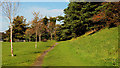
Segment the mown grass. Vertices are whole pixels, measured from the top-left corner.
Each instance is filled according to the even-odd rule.
[[[41,53],[47,49],[56,42],[54,41],[49,41],[47,42],[38,42],[38,46],[39,47],[35,48],[35,42],[13,42],[14,54],[16,56],[12,57],[11,55],[10,48],[10,42],[3,42],[2,45],[2,66],[29,66],[34,63],[35,59],[36,61],[37,56],[40,56]]]
[[[0,42],[0,68],[1,68],[2,64],[2,42]]]
[[[78,39],[73,39],[69,41],[60,42],[53,50],[48,53],[44,59],[43,66],[117,66],[118,64],[118,37],[119,39],[118,32],[118,27],[116,27],[114,28],[109,29],[107,28],[102,30],[94,34],[90,35],[86,36],[88,35],[83,35],[83,36],[76,38]]]

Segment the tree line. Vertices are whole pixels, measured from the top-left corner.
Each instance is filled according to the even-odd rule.
[[[64,11],[65,16],[64,17],[60,16],[59,15],[59,20],[60,20],[64,22],[64,24],[60,25],[58,30],[57,31],[57,40],[59,41],[70,40],[70,39],[78,37],[86,33],[86,32],[93,31],[98,31],[102,29],[107,28],[118,27],[116,26],[120,25],[120,16],[119,18],[120,12],[120,2],[70,2],[68,6]]]
[[[0,4],[2,7],[3,15],[5,15],[9,20],[9,29],[4,32],[6,33],[2,33],[2,39],[5,41],[10,41],[11,43],[11,54],[13,57],[13,51],[12,42],[18,41],[22,41],[24,40],[28,42],[33,41],[31,42],[36,42],[35,45],[35,49],[37,46],[37,42],[39,41],[43,41],[52,40],[61,41],[70,40],[70,39],[78,37],[84,34],[89,31],[98,31],[105,28],[109,28],[116,27],[120,25],[120,16],[119,18],[120,12],[120,2],[70,2],[67,8],[64,9],[64,16],[50,17],[44,16],[44,17],[38,12],[33,12],[33,16],[34,16],[33,20],[32,20],[27,23],[26,22],[26,18],[25,20],[24,16],[19,16],[15,17],[16,14],[18,9],[19,3],[15,2],[4,2]],[[56,24],[56,21],[59,21],[63,23],[64,24]]]
[[[19,16],[15,17],[14,21],[13,19],[13,31],[12,29],[13,36],[12,34],[13,38],[13,42],[16,42],[22,40],[20,41],[26,40],[24,41],[28,42],[32,41],[30,42],[37,41],[35,42],[39,41],[39,42],[41,41],[54,40],[56,35],[55,32],[56,34],[56,17],[49,17],[49,18],[46,16],[42,18],[42,16],[41,18],[39,12],[34,12],[33,15],[34,15],[34,19],[33,20],[28,22],[29,23],[26,23],[26,19],[22,16]],[[3,39],[4,41],[8,41],[9,43],[10,39],[10,28],[7,30],[6,30],[2,37],[3,37]]]
[[[13,24],[13,41],[21,40],[25,40],[30,42],[31,41],[40,41],[53,40],[53,39],[58,41],[69,40],[69,39],[78,37],[86,33],[86,32],[94,30],[97,31],[103,28],[109,28],[118,26],[120,23],[120,16],[119,18],[120,10],[120,2],[70,2],[67,8],[65,9],[64,10],[64,16],[50,17],[48,18],[47,16],[43,17],[39,12],[33,12],[34,18],[33,20],[26,24],[26,19],[22,16],[18,16],[14,19]],[[9,33],[10,35],[10,29],[5,32],[7,33],[3,35],[5,41],[9,41],[10,39]],[[57,21],[63,22],[63,24],[56,24],[56,20]]]

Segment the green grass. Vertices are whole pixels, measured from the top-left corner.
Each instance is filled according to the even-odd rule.
[[[45,56],[43,66],[111,66],[118,65],[117,61],[118,59],[118,36],[119,38],[118,33],[118,29],[116,26],[115,28],[107,29],[107,28],[100,31],[94,34],[90,35],[86,36],[88,35],[83,35],[83,36],[76,38],[78,39],[73,39],[69,41],[59,42],[59,44],[51,51]]]
[[[1,68],[2,64],[2,43],[0,41],[0,68]]]
[[[38,42],[38,46],[39,47],[35,48],[35,42],[13,42],[13,45],[14,55],[17,55],[13,57],[11,56],[10,47],[10,42],[3,42],[2,45],[2,65],[5,66],[29,66],[34,63],[35,59],[36,61],[37,56],[40,56],[41,53],[47,49],[56,42],[54,41],[50,41],[46,42]]]

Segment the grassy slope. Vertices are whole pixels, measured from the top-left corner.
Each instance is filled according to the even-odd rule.
[[[80,37],[76,39],[73,39],[69,41],[60,42],[52,51],[48,53],[48,54],[44,59],[43,67],[44,66],[110,66],[117,65],[116,60],[118,56],[118,28],[116,27],[114,28],[108,29],[104,29],[94,34],[88,36],[84,36],[86,35]]]
[[[11,57],[10,48],[10,43],[8,42],[3,42],[2,45],[2,65],[5,66],[27,66],[32,64],[36,59],[36,57],[40,55],[40,53],[49,48],[49,46],[53,45],[55,42],[53,41],[50,41],[46,42],[39,42],[38,44],[38,48],[35,48],[35,43],[33,42],[28,43],[30,42],[14,42],[13,44],[14,50],[14,54],[17,56]]]

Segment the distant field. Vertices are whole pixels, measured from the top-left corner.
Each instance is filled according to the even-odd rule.
[[[10,42],[3,42],[2,45],[2,65],[5,66],[29,66],[36,60],[37,56],[40,56],[40,52],[41,53],[47,49],[56,42],[53,41],[50,41],[46,42],[38,42],[38,46],[39,47],[35,48],[35,42],[13,42],[14,54],[15,55],[17,56],[11,57],[10,46]]]
[[[119,39],[118,33],[118,29],[116,26],[115,28],[107,29],[107,28],[100,31],[94,34],[86,36],[87,35],[84,35],[80,37],[76,38],[78,39],[73,39],[69,41],[65,41],[61,42],[51,51],[50,51],[44,59],[43,66],[117,66],[118,64],[118,37]]]

